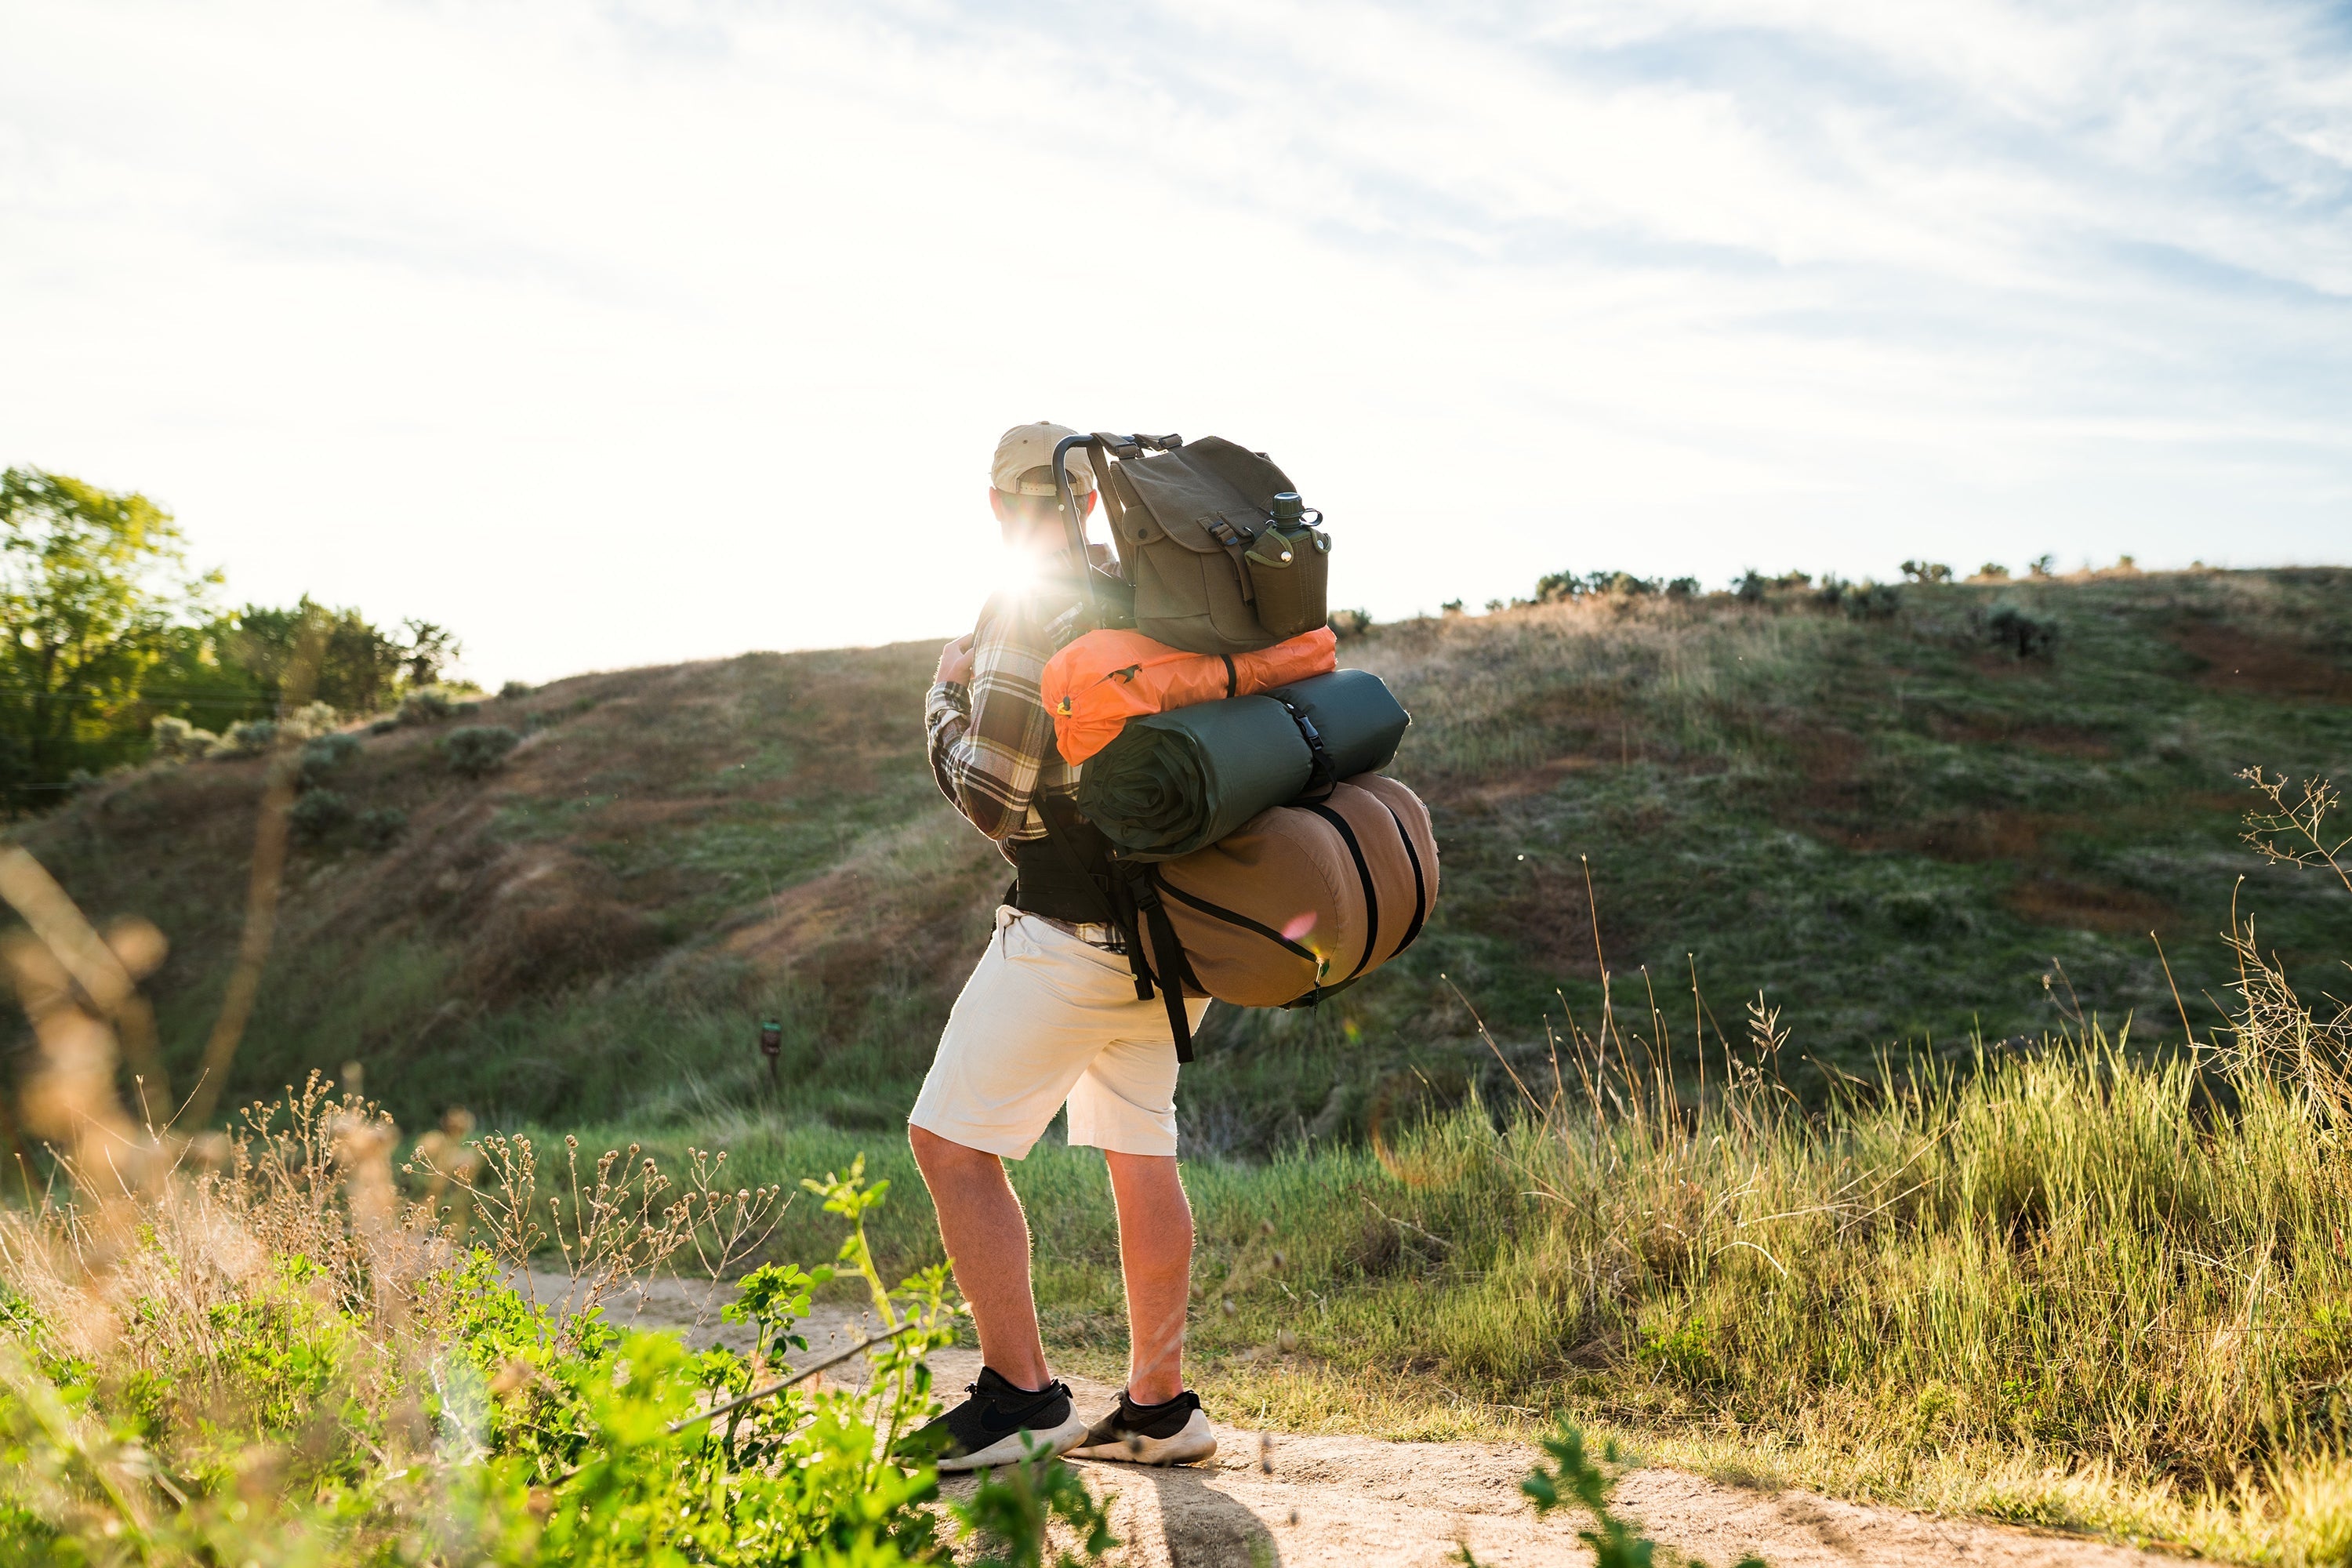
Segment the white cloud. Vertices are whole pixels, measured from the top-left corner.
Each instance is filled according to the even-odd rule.
[[[990,568],[981,475],[995,430],[1020,418],[1235,434],[1273,448],[1341,530],[1339,592],[1384,614],[1513,592],[1561,565],[1726,574],[1747,563],[1883,572],[1906,554],[2347,559],[2352,464],[2338,413],[2352,392],[2352,51],[2340,16],[2313,5],[1655,3],[1471,8],[1218,3],[1141,7],[752,5],[18,4],[0,16],[0,453],[165,499],[246,596],[320,596],[457,624],[482,676],[954,631]]]

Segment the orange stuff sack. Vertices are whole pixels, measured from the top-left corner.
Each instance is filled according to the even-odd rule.
[[[1128,719],[1265,690],[1336,669],[1336,635],[1326,626],[1259,651],[1225,656],[1196,654],[1171,647],[1132,630],[1096,630],[1074,640],[1047,661],[1042,682],[1042,698],[1053,719],[1059,754],[1066,763],[1082,763],[1118,736]]]

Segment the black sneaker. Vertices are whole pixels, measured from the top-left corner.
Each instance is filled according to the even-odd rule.
[[[1158,1466],[1195,1463],[1214,1457],[1218,1444],[1195,1392],[1187,1390],[1168,1403],[1148,1406],[1135,1405],[1124,1391],[1115,1410],[1090,1426],[1077,1445],[1068,1451],[1071,1458],[1129,1462]]]
[[[908,1458],[933,1459],[941,1472],[960,1472],[1012,1462],[1040,1447],[1059,1455],[1087,1434],[1086,1426],[1076,1414],[1067,1385],[1056,1380],[1036,1393],[1017,1388],[992,1370],[983,1367],[978,1380],[967,1388],[971,1397],[908,1436],[899,1447]]]

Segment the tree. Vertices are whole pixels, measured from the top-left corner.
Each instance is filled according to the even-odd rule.
[[[201,710],[182,715],[216,728],[230,721],[272,714],[287,703],[289,679],[308,680],[302,700],[323,700],[348,716],[392,709],[408,689],[436,683],[461,650],[454,634],[430,622],[408,620],[402,635],[381,630],[354,607],[325,607],[306,595],[289,609],[252,605],[179,635],[169,669],[159,671],[153,689],[155,712],[180,712],[176,699],[187,697]],[[307,673],[298,669],[308,638],[319,666]],[[240,698],[250,709],[227,711]]]
[[[138,492],[118,493],[31,468],[0,472],[0,796],[15,810],[45,802],[79,770],[96,770],[136,754],[145,742],[147,713],[140,700],[144,679],[169,652],[173,637],[201,611],[218,574],[195,574],[187,566],[184,539],[169,513]]]
[[[430,621],[410,618],[403,622],[408,636],[401,663],[408,683],[415,688],[440,683],[449,667],[462,656],[462,646],[452,631]]]

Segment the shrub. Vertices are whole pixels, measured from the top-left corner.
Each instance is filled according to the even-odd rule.
[[[307,742],[299,753],[299,786],[306,789],[316,786],[325,774],[337,770],[360,751],[362,743],[357,736],[341,731],[320,736]]]
[[[1760,604],[1765,600],[1769,583],[1761,574],[1751,568],[1747,570],[1732,584],[1732,593],[1740,603],[1751,605]]]
[[[1373,618],[1368,612],[1360,609],[1342,609],[1332,612],[1328,618],[1328,623],[1338,637],[1344,640],[1367,635],[1375,626]]]
[[[448,692],[440,688],[425,688],[409,692],[403,698],[396,715],[397,723],[415,725],[438,722],[450,717],[456,703]]]
[[[457,729],[442,739],[441,746],[452,771],[466,778],[478,779],[496,770],[519,742],[520,737],[509,727],[476,725]]]
[[[220,739],[213,732],[194,727],[188,720],[165,714],[155,719],[151,727],[152,755],[158,760],[179,762],[199,759],[207,754]]]
[[[2054,621],[2038,616],[2016,603],[2004,601],[1995,605],[1987,615],[1983,626],[1989,637],[2021,659],[2050,658],[2058,637],[2058,626]]]
[[[406,1201],[390,1159],[400,1134],[376,1106],[313,1078],[275,1105],[254,1104],[191,1173],[167,1157],[137,1166],[152,1179],[0,1215],[9,1281],[0,1304],[0,1561],[103,1563],[490,1563],[594,1565],[650,1562],[852,1563],[878,1568],[941,1559],[934,1468],[899,1452],[902,1439],[938,1408],[922,1360],[957,1337],[943,1266],[889,1288],[875,1268],[866,1224],[887,1184],[866,1184],[862,1166],[805,1184],[849,1232],[831,1267],[762,1268],[729,1315],[752,1328],[756,1352],[690,1352],[667,1333],[624,1333],[604,1321],[598,1304],[633,1276],[691,1256],[719,1275],[772,1235],[780,1192],[735,1184],[720,1156],[691,1152],[678,1178],[616,1150],[584,1170],[572,1141],[553,1176],[578,1205],[550,1201],[529,1140],[481,1139],[458,1168],[409,1167],[429,1195]],[[1089,1562],[1114,1543],[1067,1468],[1045,1458],[988,1484],[960,1512],[967,1526],[1004,1532],[1011,1562],[1041,1563],[1051,1521],[1077,1531]],[[882,1321],[866,1340],[867,1374],[847,1387],[773,1375],[816,1289],[839,1276],[856,1282]],[[550,1243],[570,1267],[564,1308],[543,1307],[509,1283]],[[129,1139],[88,1135],[63,1164],[74,1180],[118,1173]],[[467,1250],[434,1205],[456,1179],[486,1240]]]
[[[279,718],[278,727],[286,739],[304,740],[334,732],[341,719],[335,707],[322,701],[312,701]]]
[[[1948,584],[1953,579],[1953,570],[1948,564],[1915,560],[1906,560],[1899,568],[1906,579],[1924,584]]]
[[[1663,586],[1659,579],[1641,577],[1626,572],[1603,570],[1580,575],[1571,572],[1549,574],[1537,581],[1536,598],[1538,603],[1553,603],[1588,595],[1632,597],[1657,595]]]
[[[2011,575],[2009,569],[2002,563],[1989,561],[1980,564],[1976,574],[1979,580],[1991,582],[2007,582]]]
[[[232,760],[250,758],[266,754],[276,743],[278,729],[277,721],[269,720],[254,720],[234,722],[206,752],[207,758]]]
[[[357,813],[343,795],[332,789],[312,788],[303,792],[289,812],[289,823],[296,837],[304,843],[318,844],[353,825]]]
[[[499,700],[516,700],[531,695],[537,689],[531,684],[518,680],[509,680],[503,684],[497,694]]]
[[[376,850],[389,848],[405,831],[407,814],[399,808],[385,806],[371,808],[360,814],[355,823],[356,836],[364,847]]]
[[[1851,619],[1872,620],[1892,618],[1901,608],[1901,592],[1895,584],[1881,584],[1866,579],[1863,583],[1847,585],[1842,607]]]

